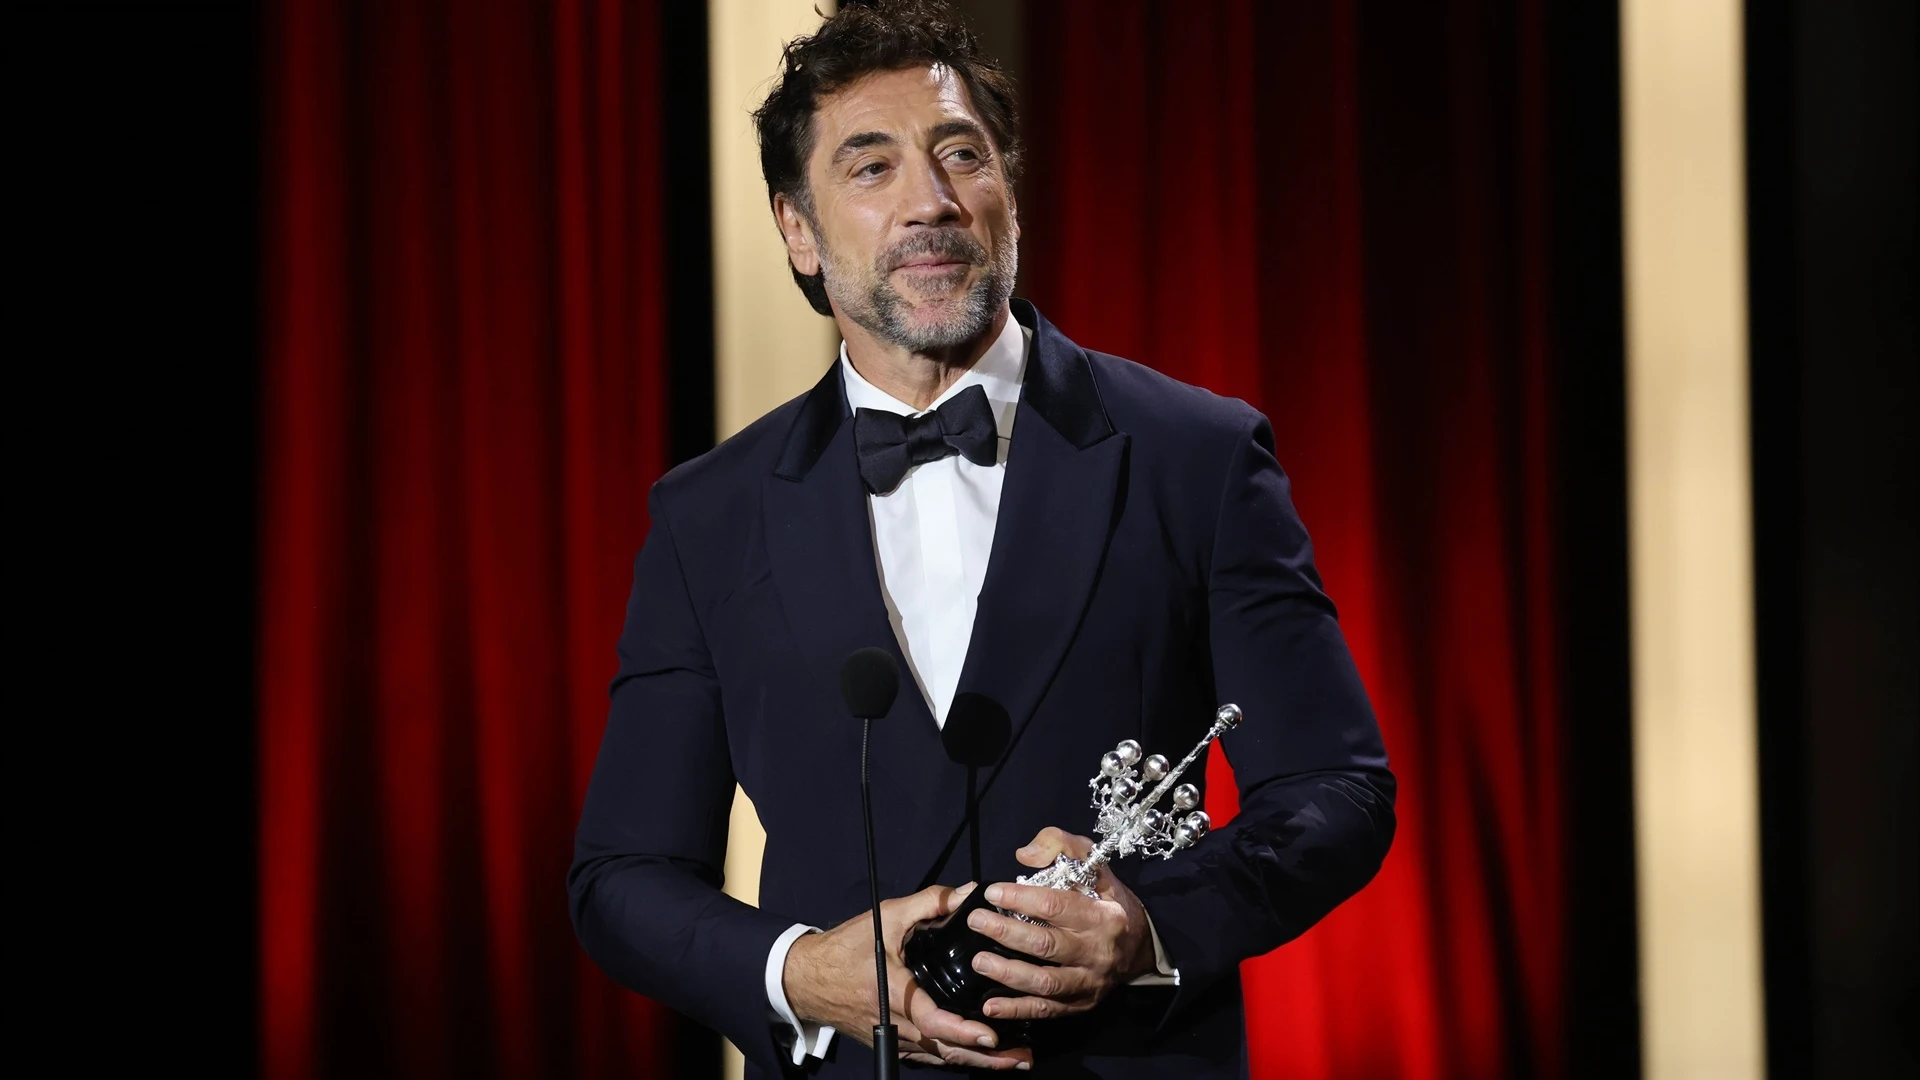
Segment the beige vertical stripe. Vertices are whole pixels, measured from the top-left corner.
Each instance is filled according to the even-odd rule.
[[[763,98],[779,72],[782,44],[819,26],[819,11],[833,12],[833,0],[708,0],[716,387],[718,433],[723,439],[811,386],[831,362],[839,339],[831,321],[814,313],[792,281],[782,244],[770,212],[750,114]],[[726,893],[755,904],[765,835],[751,801],[736,788],[725,867]],[[731,1080],[743,1076],[743,1057],[729,1041],[725,1048],[724,1074]]]
[[[764,97],[780,70],[781,48],[786,41],[815,29],[820,21],[813,8],[831,12],[835,5],[817,0],[710,0],[709,24],[716,370],[719,435],[728,436],[811,386],[830,363],[839,340],[831,320],[814,313],[792,281],[784,249],[770,210],[750,115]]]
[[[1644,1066],[1647,1080],[1755,1078],[1765,1075],[1760,948],[1744,224],[1741,0],[1624,0],[1621,15],[1627,312],[1634,771]]]

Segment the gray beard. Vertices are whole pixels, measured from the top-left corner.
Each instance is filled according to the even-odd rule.
[[[1001,245],[979,280],[941,317],[913,321],[914,308],[892,284],[887,273],[877,271],[872,284],[862,294],[855,279],[860,275],[839,273],[830,252],[821,247],[825,287],[831,299],[849,319],[885,343],[913,353],[931,353],[953,348],[982,337],[1012,295],[1018,264],[1017,246],[1011,243]]]

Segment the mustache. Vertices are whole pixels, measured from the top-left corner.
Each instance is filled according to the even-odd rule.
[[[987,254],[983,246],[963,229],[945,229],[914,236],[888,249],[882,259],[882,267],[889,272],[913,258],[930,255],[937,256],[944,261],[956,261],[980,266],[986,262]]]

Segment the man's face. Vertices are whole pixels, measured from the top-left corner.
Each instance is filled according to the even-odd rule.
[[[814,144],[808,171],[814,213],[809,218],[796,207],[777,208],[796,268],[806,275],[824,268],[826,293],[841,314],[879,339],[916,353],[947,348],[979,338],[1010,297],[1017,268],[1018,229],[1011,191],[996,148],[972,109],[965,82],[942,65],[871,74],[822,101],[814,116]]]

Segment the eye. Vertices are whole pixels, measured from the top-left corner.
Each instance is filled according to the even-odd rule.
[[[869,177],[876,176],[885,171],[887,165],[881,161],[872,161],[858,168],[854,174],[858,177]]]
[[[957,145],[946,151],[942,156],[948,168],[960,172],[971,173],[984,167],[985,161],[983,153],[972,145]]]

